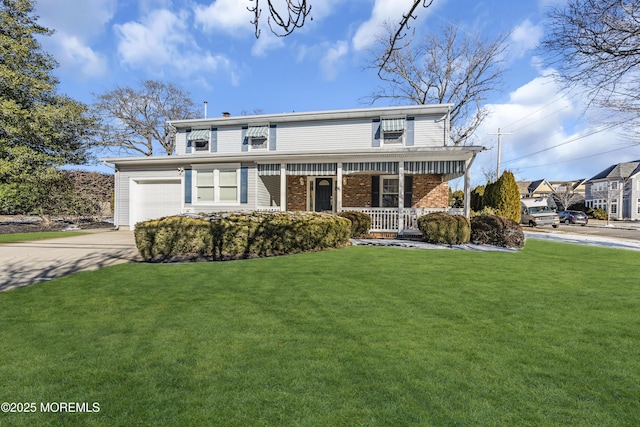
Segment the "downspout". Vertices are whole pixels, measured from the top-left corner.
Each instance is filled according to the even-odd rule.
[[[116,166],[112,166],[107,163],[103,161],[102,164],[114,170],[115,174],[114,175],[114,190],[113,194],[114,204],[113,212],[114,220],[114,226],[113,230],[115,231],[119,230],[118,216],[117,214],[119,206],[118,197],[116,197],[116,189],[119,188],[119,171]]]

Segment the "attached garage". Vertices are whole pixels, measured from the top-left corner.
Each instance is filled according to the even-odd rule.
[[[138,222],[182,213],[183,200],[182,181],[179,179],[143,179],[131,180],[130,187],[130,226],[133,227]]]

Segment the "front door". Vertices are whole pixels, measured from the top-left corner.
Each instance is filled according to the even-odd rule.
[[[314,204],[316,212],[328,211],[332,211],[332,202],[333,178],[316,178],[315,183],[315,204]]]

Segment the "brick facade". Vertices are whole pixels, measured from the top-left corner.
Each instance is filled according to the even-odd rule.
[[[286,194],[287,202],[286,211],[305,211],[307,206],[307,177],[290,175],[286,178],[287,184]],[[301,178],[303,179],[303,184],[299,183]]]
[[[431,175],[413,175],[413,202],[412,207],[417,208],[444,208],[448,207],[448,181],[443,181],[441,175],[429,174]]]
[[[343,177],[343,192],[342,203],[343,207],[371,207],[371,193],[372,189],[371,182],[371,175],[349,175]]]

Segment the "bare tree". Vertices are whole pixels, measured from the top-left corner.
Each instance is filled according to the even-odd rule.
[[[568,87],[586,87],[589,91],[589,103],[608,108],[618,114],[621,122],[628,122],[629,118],[636,119],[640,116],[640,29],[640,3],[636,0],[569,0],[564,6],[551,9],[548,15],[550,24],[546,36],[541,45],[550,65],[557,69],[559,79]]]
[[[568,210],[571,205],[580,201],[580,200],[584,200],[584,196],[576,190],[574,183],[570,182],[566,182],[555,186],[554,187],[553,197],[557,204],[562,205],[563,210]]]
[[[274,5],[274,4],[283,2],[276,0],[266,0],[268,8],[267,22],[272,33],[280,37],[285,37],[291,34],[295,29],[303,27],[308,16],[311,21],[313,16],[310,17],[312,7],[309,0],[283,0],[286,7],[286,12]],[[392,56],[394,52],[401,48],[395,45],[406,36],[406,32],[410,27],[410,19],[417,19],[416,12],[422,3],[422,8],[428,8],[433,2],[433,0],[413,0],[395,29],[389,33],[388,44],[388,48],[380,58],[381,62],[380,71]],[[256,39],[260,37],[259,23],[261,18],[262,9],[260,7],[260,0],[249,0],[253,5],[247,9],[254,14],[254,18],[251,22],[255,27],[255,33]]]
[[[454,145],[464,145],[486,116],[487,112],[482,105],[488,94],[499,89],[504,71],[501,63],[506,47],[507,34],[503,34],[492,40],[486,40],[466,34],[462,34],[456,26],[450,25],[437,32],[418,39],[413,34],[398,50],[391,45],[393,37],[381,36],[377,41],[370,67],[379,69],[379,76],[383,84],[363,101],[372,104],[377,100],[386,99],[398,104],[414,104],[449,103],[453,104],[451,112],[452,131],[451,138]],[[386,25],[387,35],[392,34],[393,27]],[[386,53],[393,50],[388,58]]]
[[[113,90],[100,95],[94,95],[95,100],[93,106],[96,113],[101,120],[98,144],[107,147],[116,147],[127,152],[139,153],[148,156],[153,155],[154,142],[158,143],[167,155],[172,155],[175,150],[175,134],[166,122],[170,120],[195,118],[197,113],[193,102],[188,93],[170,83],[165,83],[151,80],[147,80],[140,83],[140,87],[136,89],[127,87],[117,87]]]

